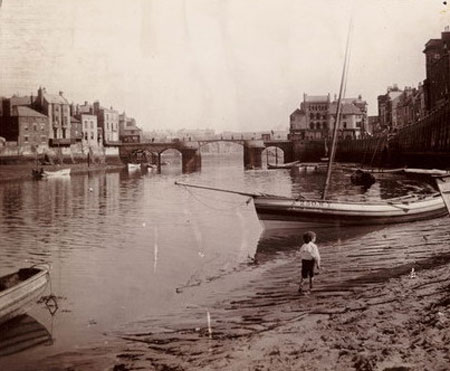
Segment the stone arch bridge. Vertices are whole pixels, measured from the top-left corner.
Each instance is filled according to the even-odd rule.
[[[136,161],[144,162],[149,161],[147,154],[151,154],[157,157],[158,172],[161,170],[161,154],[167,150],[172,149],[179,151],[182,156],[182,172],[189,172],[195,171],[201,168],[201,155],[200,148],[208,143],[221,142],[231,142],[239,144],[243,146],[243,160],[245,169],[257,169],[262,167],[262,152],[269,147],[276,147],[281,149],[284,153],[284,158],[285,162],[289,162],[294,161],[294,157],[293,142],[286,140],[257,140],[235,139],[209,139],[211,140],[188,141],[175,140],[167,142],[123,143],[119,145],[119,154],[122,161],[126,163]]]

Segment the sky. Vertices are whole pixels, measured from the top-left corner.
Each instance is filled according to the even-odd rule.
[[[217,131],[251,131],[289,128],[289,114],[299,106],[304,94],[333,96],[338,93],[350,18],[354,18],[346,97],[362,96],[368,103],[369,115],[377,112],[377,96],[386,92],[387,86],[417,86],[425,77],[424,45],[431,38],[439,38],[445,26],[450,25],[450,7],[439,0],[122,0],[3,0],[0,10],[0,96],[36,94],[38,87],[43,86],[51,93],[62,91],[70,102],[80,103],[98,101],[104,106],[114,108],[136,118],[138,125],[146,130],[210,128]]]

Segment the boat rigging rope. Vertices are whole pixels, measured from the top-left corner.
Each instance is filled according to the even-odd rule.
[[[231,201],[224,200],[220,200],[221,201],[220,202],[232,204],[236,205],[230,208],[220,208],[212,206],[205,202],[192,191],[189,187],[185,186],[182,187],[196,200],[203,205],[213,210],[220,211],[235,211],[239,209],[243,204],[248,205],[252,199],[252,197],[250,197],[246,200],[242,202],[237,203],[237,204]],[[219,199],[216,198],[215,200],[219,200]]]

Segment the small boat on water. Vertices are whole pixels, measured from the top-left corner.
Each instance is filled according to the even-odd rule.
[[[137,163],[128,163],[127,166],[128,171],[133,171],[140,170],[141,168],[141,164]]]
[[[178,185],[227,192],[252,197],[258,217],[266,229],[277,228],[301,228],[359,226],[382,225],[417,221],[440,217],[449,214],[443,199],[439,193],[428,195],[410,195],[385,200],[360,202],[356,201],[344,201],[324,199],[314,199],[286,197],[261,193],[251,193],[227,190],[197,185],[175,182]]]
[[[54,170],[55,171],[45,170],[43,172],[43,177],[46,178],[59,177],[63,177],[70,176],[71,172],[71,168],[64,168],[66,169]]]
[[[0,277],[0,324],[27,312],[32,305],[37,301],[47,287],[49,280],[49,270],[43,266],[35,266],[33,267],[20,269],[13,273]]]
[[[406,168],[402,170],[404,173],[409,174],[425,175],[436,176],[450,175],[450,171],[446,170],[434,169],[430,169],[410,168]]]
[[[32,169],[32,175],[34,179],[52,178],[59,177],[65,177],[70,176],[71,172],[71,168],[67,168],[58,170],[45,170],[42,168],[38,170],[36,169]]]
[[[389,174],[402,173],[406,168],[407,167],[402,167],[400,168],[391,168],[393,169],[385,168],[351,168],[350,170],[354,171],[358,171],[359,170],[367,173],[376,174]]]
[[[270,169],[289,169],[295,166],[301,162],[299,161],[295,161],[293,162],[286,163],[280,164],[273,164],[267,163],[267,168]]]

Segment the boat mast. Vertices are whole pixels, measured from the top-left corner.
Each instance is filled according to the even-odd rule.
[[[347,37],[346,48],[344,60],[344,64],[341,79],[339,94],[337,105],[335,122],[334,126],[331,149],[328,162],[327,174],[323,191],[322,195],[322,199],[326,199],[328,188],[330,182],[332,170],[332,166],[334,159],[336,148],[337,136],[340,123],[342,106],[341,102],[345,94],[345,90],[347,74],[348,69],[349,51],[352,27],[352,20],[350,20],[349,29]]]

